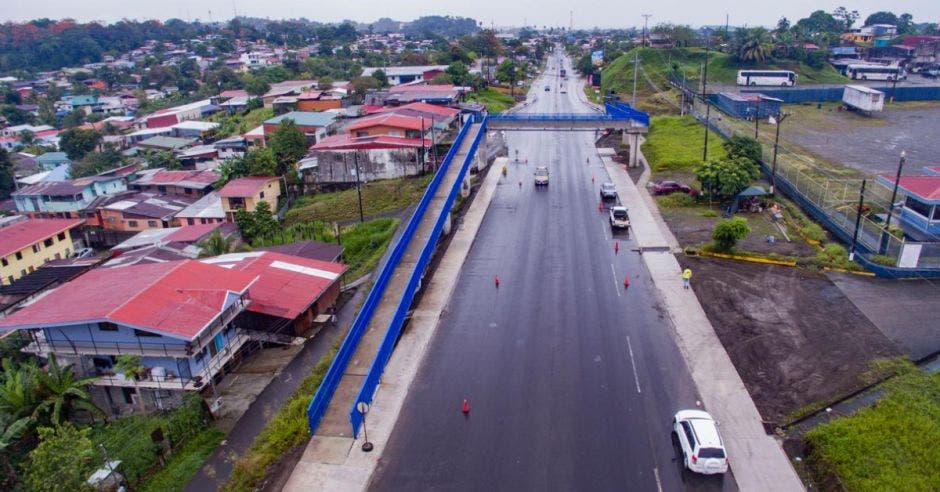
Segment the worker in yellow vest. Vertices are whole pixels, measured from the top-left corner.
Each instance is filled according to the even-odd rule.
[[[692,272],[691,269],[687,268],[682,272],[683,285],[684,289],[689,289],[690,287],[690,280],[692,276]]]

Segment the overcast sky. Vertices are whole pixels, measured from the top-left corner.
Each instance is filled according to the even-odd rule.
[[[97,20],[109,22],[123,18],[142,20],[176,18],[187,20],[210,20],[225,20],[230,19],[235,11],[240,15],[275,19],[305,17],[312,20],[331,22],[350,19],[366,23],[385,16],[404,21],[431,14],[464,16],[475,18],[487,25],[506,26],[510,25],[567,26],[572,9],[575,28],[642,26],[642,14],[650,14],[650,25],[665,22],[688,24],[695,26],[723,24],[728,13],[732,25],[774,25],[781,16],[785,16],[793,22],[817,9],[831,11],[840,5],[849,5],[860,12],[862,21],[869,13],[886,8],[894,9],[897,14],[909,11],[917,22],[940,22],[940,0],[907,0],[897,7],[891,2],[872,0],[797,0],[786,2],[747,1],[699,2],[684,0],[658,0],[638,10],[630,3],[619,0],[583,0],[564,2],[532,0],[519,0],[508,2],[504,0],[356,0],[350,1],[220,0],[3,0],[0,9],[0,21],[20,21],[46,17],[55,19],[69,17],[82,21]]]

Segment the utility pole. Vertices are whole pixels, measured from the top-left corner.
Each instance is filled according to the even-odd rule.
[[[759,133],[760,109],[760,104],[763,97],[759,94],[757,96],[755,116],[755,128],[754,139],[758,141]]]
[[[702,84],[702,88],[703,98],[705,98],[707,91],[707,68],[709,51],[710,43],[710,31],[706,35],[705,55],[705,59],[703,67]]]
[[[857,214],[855,224],[855,228],[849,258],[850,261],[854,261],[855,252],[857,247],[857,243],[860,226],[860,222],[864,203],[864,196],[867,180],[863,179],[861,186],[858,205],[857,208]]]
[[[897,197],[897,193],[902,170],[906,160],[906,152],[902,151],[900,155],[897,171],[890,202],[887,216],[881,237],[879,252],[882,255],[886,254],[888,245],[888,234],[895,205],[895,201]]]
[[[706,114],[705,133],[704,140],[703,159],[702,157],[703,162],[707,160],[708,143],[709,133],[710,106],[707,100],[703,98],[705,102],[706,106]]]
[[[636,107],[636,94],[637,84],[638,62],[638,51],[634,49],[635,53],[635,62],[633,82],[632,105],[634,107]]]
[[[573,32],[573,10],[570,10],[569,13],[569,33]]]
[[[710,33],[706,34],[705,58],[705,62],[703,66],[702,81],[702,99],[706,106],[706,118],[703,153],[703,162],[707,160],[707,156],[709,132],[710,106],[707,97],[707,71],[708,55],[710,40]]]
[[[364,216],[362,199],[361,190],[361,185],[360,170],[358,162],[358,151],[354,151],[354,162],[356,170],[356,186],[358,198],[359,211],[360,219],[360,223],[364,222]]]
[[[778,113],[776,120],[776,129],[773,154],[772,164],[771,187],[771,194],[775,193],[775,187],[776,169],[780,129],[782,123],[790,114]]]
[[[650,16],[651,18],[651,14],[641,14],[641,15],[644,19],[643,39],[642,43],[645,47],[647,44],[647,34],[648,20]]]

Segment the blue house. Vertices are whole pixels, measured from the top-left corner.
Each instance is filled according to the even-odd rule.
[[[47,152],[36,157],[35,159],[40,163],[42,170],[49,171],[54,169],[62,165],[70,165],[71,161],[65,152]]]
[[[18,211],[25,214],[47,215],[63,217],[82,218],[84,213],[99,197],[116,194],[127,190],[126,178],[121,176],[95,176],[66,181],[42,181],[32,185],[24,187],[12,194],[13,201]]]
[[[248,289],[255,279],[253,275],[191,260],[171,262],[136,265],[119,268],[93,270],[58,288],[36,302],[0,320],[0,330],[23,329],[29,332],[33,342],[25,349],[42,356],[53,352],[63,363],[71,363],[78,374],[85,377],[96,377],[93,387],[97,402],[119,413],[121,406],[128,405],[148,409],[161,409],[177,404],[185,390],[198,390],[210,383],[248,340],[247,334],[232,322],[249,304]],[[140,370],[136,375],[123,374],[117,361],[122,354],[138,357]]]
[[[898,186],[898,192],[904,196],[903,205],[900,209],[900,224],[906,234],[919,241],[933,241],[940,233],[940,166],[924,168],[927,174],[915,176],[901,176]],[[877,176],[878,182],[887,188],[893,188],[895,183],[895,176]]]

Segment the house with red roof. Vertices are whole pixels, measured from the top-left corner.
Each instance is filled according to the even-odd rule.
[[[235,214],[239,209],[244,209],[250,212],[254,212],[258,204],[263,201],[268,203],[272,212],[276,212],[278,208],[278,199],[281,194],[280,177],[251,176],[231,180],[218,192],[227,221],[234,222]]]
[[[415,116],[404,115],[393,113],[380,113],[375,115],[358,119],[346,126],[345,133],[357,137],[384,135],[399,137],[419,139],[423,137],[427,138],[430,132],[431,121]]]
[[[92,270],[58,287],[0,321],[0,331],[24,330],[32,341],[24,350],[41,355],[54,353],[61,361],[72,364],[81,377],[93,377],[92,394],[98,405],[118,413],[137,408],[148,410],[168,408],[180,402],[185,391],[205,392],[258,344],[289,344],[298,342],[297,334],[306,333],[319,314],[330,312],[339,292],[339,279],[346,269],[345,265],[264,251],[221,256],[198,261],[189,259],[141,263]],[[140,370],[133,374],[122,374],[116,361],[122,356],[138,357]]]
[[[0,285],[10,285],[16,280],[34,271],[49,261],[69,258],[75,250],[72,238],[72,232],[84,223],[82,219],[29,219],[24,216],[20,219],[8,220],[0,224]]]
[[[903,198],[903,204],[899,210],[900,225],[906,234],[918,241],[936,241],[940,234],[940,166],[924,167],[925,175],[902,175],[897,183],[898,192]],[[877,179],[878,183],[890,189],[894,188],[896,181],[895,176],[879,175]]]
[[[159,168],[141,172],[139,178],[129,183],[129,188],[134,190],[173,195],[191,196],[197,198],[204,196],[213,190],[213,184],[220,179],[221,175],[213,170],[167,170]]]

